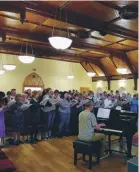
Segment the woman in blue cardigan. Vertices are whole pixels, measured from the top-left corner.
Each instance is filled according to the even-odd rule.
[[[138,100],[136,94],[135,95],[134,93],[133,98],[131,102],[131,111],[137,113],[138,111]]]
[[[71,109],[70,105],[71,107],[71,102],[68,98],[68,92],[63,92],[63,94],[61,96],[61,100],[59,102],[59,111],[60,117],[59,132],[59,136],[62,136],[65,131],[64,130],[64,125],[66,125],[66,130],[67,134],[69,131],[69,127],[70,117]]]

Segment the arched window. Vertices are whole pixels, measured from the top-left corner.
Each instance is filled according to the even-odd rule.
[[[120,94],[125,93],[126,93],[126,89],[124,87],[120,87],[119,90]]]
[[[40,91],[43,89],[44,89],[44,84],[42,79],[39,75],[34,72],[30,74],[25,78],[23,85],[23,92],[28,89]]]

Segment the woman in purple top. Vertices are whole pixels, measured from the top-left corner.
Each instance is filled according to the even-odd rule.
[[[0,145],[2,141],[2,140],[5,136],[5,129],[4,116],[4,110],[3,112],[2,108],[0,108]]]
[[[5,94],[4,93],[0,91],[0,146],[2,144],[2,140],[5,136],[5,125],[4,116],[3,103],[3,99],[5,96]]]

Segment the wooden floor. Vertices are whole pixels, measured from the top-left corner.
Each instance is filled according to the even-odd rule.
[[[8,158],[12,160],[16,166],[17,170],[16,172],[91,172],[89,171],[97,172],[126,172],[127,170],[127,166],[124,160],[124,159],[123,155],[112,155],[111,157],[104,159],[106,160],[101,160],[101,164],[92,167],[92,170],[87,169],[88,164],[81,161],[78,161],[78,165],[76,166],[73,165],[73,152],[72,141],[76,139],[76,138],[77,137],[73,136],[71,137],[67,137],[60,139],[54,139],[49,141],[45,141],[37,142],[39,143],[33,145],[29,144],[24,144],[19,146],[15,146],[3,149],[6,154],[7,154]]]

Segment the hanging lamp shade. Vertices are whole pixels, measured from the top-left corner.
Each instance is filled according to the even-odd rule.
[[[90,77],[94,77],[95,75],[95,73],[93,72],[89,72],[86,74]]]
[[[55,48],[55,49],[64,50],[70,47],[72,43],[72,40],[68,38],[64,37],[57,36],[53,36],[48,38],[49,42],[51,45],[51,46]]]
[[[1,69],[0,70],[0,75],[4,74],[5,72],[5,70]]]
[[[69,79],[73,79],[74,77],[74,75],[68,75],[67,78]]]
[[[26,55],[22,55],[18,56],[18,59],[23,63],[27,64],[32,63],[35,59],[35,57],[34,56]]]
[[[118,73],[122,74],[126,74],[127,70],[127,68],[118,68],[116,69]]]
[[[4,64],[3,67],[6,71],[7,70],[11,71],[15,69],[16,67],[16,65],[12,64]]]

